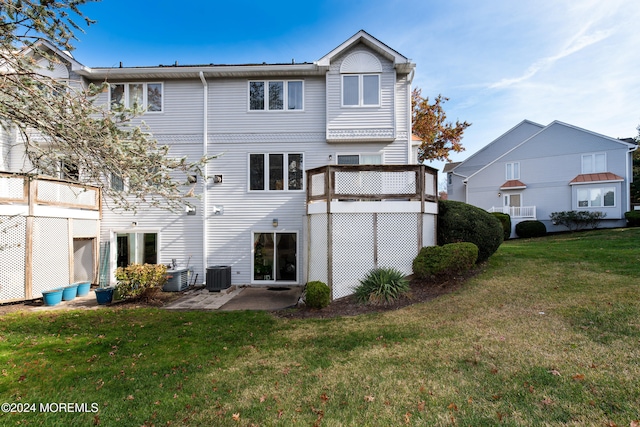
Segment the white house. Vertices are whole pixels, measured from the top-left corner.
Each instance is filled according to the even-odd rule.
[[[111,86],[98,101],[107,107],[121,103],[128,107],[134,101],[146,109],[141,118],[161,145],[170,146],[169,155],[197,159],[204,155],[220,155],[208,164],[204,178],[193,184],[200,199],[195,201],[195,208],[174,214],[161,209],[140,209],[136,214],[109,209],[109,200],[105,201],[101,223],[101,280],[112,280],[114,268],[134,262],[171,263],[175,259],[180,267],[191,267],[199,283],[203,283],[209,266],[231,266],[231,284],[278,285],[304,284],[309,278],[311,241],[309,235],[307,170],[328,165],[414,165],[411,144],[411,86],[416,64],[364,31],[360,31],[317,61],[301,63],[233,65],[182,65],[93,68],[82,65],[75,59],[64,58],[67,67],[59,72],[66,79],[84,84],[108,82]],[[380,213],[396,213],[407,209],[420,220],[412,221],[415,241],[406,257],[413,259],[421,245],[435,244],[435,171],[425,167],[406,171],[384,170],[332,174],[328,181],[341,179],[360,186],[358,199],[347,197],[333,199],[335,213],[335,203],[351,203],[351,210],[357,213],[361,202],[370,198],[362,190],[362,183],[373,176],[377,193],[388,192],[390,180],[400,180],[401,186],[392,187],[408,201],[420,201],[421,207],[405,205],[400,201],[386,203],[375,197],[365,210]],[[18,154],[4,150],[2,170],[19,170],[21,165]],[[359,233],[357,225],[345,231],[355,236]],[[375,259],[368,264],[378,264],[378,252],[374,250]],[[334,188],[328,198],[341,194]],[[110,185],[124,185],[115,179]]]
[[[637,145],[602,135],[558,121],[545,126],[525,120],[464,161],[446,165],[448,199],[462,201],[492,211],[510,213],[513,226],[522,220],[535,219],[542,221],[550,232],[563,229],[551,223],[550,216],[551,212],[570,211],[599,211],[607,214],[600,227],[616,227],[625,225],[624,213],[630,210],[629,186],[632,181],[632,152],[637,149]]]

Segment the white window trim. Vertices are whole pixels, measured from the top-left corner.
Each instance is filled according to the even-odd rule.
[[[247,191],[251,193],[298,193],[306,191],[306,175],[303,167],[301,168],[302,172],[302,178],[301,176],[302,185],[302,189],[289,189],[288,169],[289,159],[289,155],[302,155],[302,164],[304,165],[306,154],[303,152],[251,152],[247,154]],[[269,155],[283,155],[283,182],[284,186],[282,190],[273,190],[269,189]],[[260,190],[251,189],[251,155],[263,155],[264,166],[264,189]]]
[[[602,173],[607,171],[607,153],[605,152],[595,152],[597,153],[582,154],[581,159],[581,168],[582,174],[598,173]],[[595,160],[596,155],[604,155],[604,165],[605,165],[603,170],[595,170],[596,163]],[[586,157],[590,157],[591,158],[591,162],[593,169],[591,172],[586,172],[584,169],[584,161]]]
[[[251,113],[260,113],[269,112],[273,113],[290,112],[305,112],[305,81],[301,79],[282,80],[275,79],[271,80],[247,80],[247,111]],[[269,110],[269,82],[283,82],[283,109],[273,110]],[[302,82],[302,109],[288,109],[288,96],[289,82]],[[251,92],[250,87],[252,82],[259,82],[264,83],[264,109],[251,109]]]
[[[124,85],[124,92],[123,96],[125,108],[131,108],[129,104],[129,85],[143,85],[143,110],[144,114],[159,114],[164,113],[164,102],[165,98],[164,89],[164,82],[110,82],[108,89],[108,106],[110,110],[112,105],[111,100],[111,85]],[[148,101],[148,84],[159,84],[161,88],[161,102],[160,111],[147,111]]]
[[[251,231],[251,248],[250,283],[255,284],[274,285],[272,284],[292,285],[296,285],[300,283],[300,232],[297,230],[275,229],[256,229]],[[270,234],[287,233],[296,234],[296,279],[295,281],[261,280],[254,280],[255,257],[254,236],[257,233]]]
[[[600,186],[578,187],[576,190],[576,209],[614,209],[618,207],[618,197],[617,186]],[[601,190],[601,206],[591,206],[592,199],[590,194],[591,190]],[[613,190],[614,198],[614,204],[611,206],[604,206],[604,198],[606,191],[610,189]],[[590,193],[588,193],[588,206],[580,206],[580,202],[579,193],[581,190],[585,190]]]
[[[162,239],[161,229],[155,228],[138,228],[136,225],[128,228],[123,228],[111,229],[109,238],[110,248],[109,260],[111,273],[110,278],[110,284],[115,286],[116,282],[115,274],[117,269],[117,258],[118,254],[117,247],[117,234],[157,234],[156,246],[156,255],[158,264],[161,264],[162,254],[161,255]],[[139,242],[136,240],[136,249]]]
[[[381,95],[382,77],[381,73],[361,73],[359,74],[341,74],[341,107],[346,108],[379,108],[381,105]],[[363,88],[364,82],[363,76],[368,76],[370,75],[374,75],[378,76],[378,104],[364,104],[364,92]],[[358,79],[358,95],[359,101],[358,105],[348,105],[344,104],[344,77],[352,77],[357,75]]]
[[[521,175],[520,174],[520,162],[509,162],[505,164],[505,179],[509,181],[510,180],[519,180]],[[509,176],[509,166],[511,166],[512,175],[514,176],[510,177]],[[517,165],[517,176],[514,172],[514,166]]]

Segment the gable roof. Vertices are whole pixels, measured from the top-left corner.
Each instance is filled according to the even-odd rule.
[[[86,67],[75,59],[68,51],[63,51],[57,47],[52,43],[44,39],[40,39],[31,46],[24,48],[21,52],[21,54],[26,56],[35,54],[39,51],[48,50],[61,59],[71,64],[71,68],[73,71],[77,71],[86,69]]]
[[[410,61],[410,59],[401,54],[380,41],[363,30],[361,30],[317,61],[316,64],[321,67],[328,67],[333,59],[340,55],[345,51],[359,43],[362,43],[384,57],[392,61],[397,71],[401,73],[409,73],[415,68],[415,64]]]
[[[244,77],[259,76],[263,77],[276,76],[318,76],[326,74],[331,60],[356,44],[361,43],[393,62],[396,69],[401,73],[408,73],[414,70],[415,65],[407,58],[362,30],[318,60],[312,63],[306,62],[302,63],[250,64],[220,64],[180,65],[176,64],[168,65],[125,67],[99,67],[93,68],[85,67],[78,73],[90,79],[133,79],[144,78],[156,79],[178,78],[220,77]]]
[[[501,156],[525,140],[534,135],[544,128],[544,126],[526,119],[521,122],[498,137],[465,160],[447,167],[447,171],[451,171],[460,176],[467,178],[483,168],[497,157]]]

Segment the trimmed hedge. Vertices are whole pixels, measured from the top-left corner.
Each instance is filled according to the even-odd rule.
[[[305,304],[310,307],[320,309],[325,307],[330,304],[330,288],[324,283],[320,281],[312,281],[307,283],[305,291]]]
[[[504,230],[499,220],[487,211],[465,203],[449,200],[439,200],[438,204],[437,235],[437,244],[441,246],[449,243],[466,242],[474,243],[479,249],[477,262],[482,262],[488,259],[498,248],[503,241]]]
[[[447,244],[440,246],[423,247],[413,262],[413,272],[416,277],[421,278],[428,278],[435,277],[440,278],[453,276],[457,274],[463,273],[471,269],[477,261],[479,250],[475,244],[467,242]]]
[[[510,238],[512,225],[510,215],[504,213],[496,212],[490,213],[497,218],[501,222],[504,232],[503,236],[503,240],[507,240]]]
[[[516,224],[515,229],[516,233],[519,237],[524,238],[541,237],[547,234],[546,226],[542,222],[535,220],[526,220]]]
[[[625,217],[627,221],[627,225],[630,227],[636,227],[640,226],[640,210],[633,210],[635,211],[631,211],[625,212]]]

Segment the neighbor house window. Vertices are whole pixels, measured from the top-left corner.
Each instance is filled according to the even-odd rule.
[[[598,188],[577,189],[578,207],[582,208],[593,207],[611,207],[615,206],[615,187],[602,187]]]
[[[606,153],[595,153],[591,154],[582,155],[582,173],[585,174],[595,173],[606,172]]]
[[[520,179],[520,163],[518,162],[515,162],[511,163],[507,163],[506,166],[506,180],[516,180]]]
[[[115,173],[111,173],[110,180],[110,187],[112,190],[119,191],[124,191],[124,183],[123,178],[119,175]]]
[[[296,191],[303,190],[303,155],[299,153],[277,153],[263,154],[249,154],[249,190],[254,191]]]
[[[161,112],[163,108],[163,83],[118,83],[110,85],[109,96],[109,102],[110,108],[120,107],[140,109],[149,112]]]
[[[342,76],[342,105],[353,107],[367,107],[380,105],[380,76],[377,74],[350,74]]]
[[[291,81],[282,80],[278,81],[249,81],[249,110],[254,111],[282,111],[303,110],[303,81]]]

